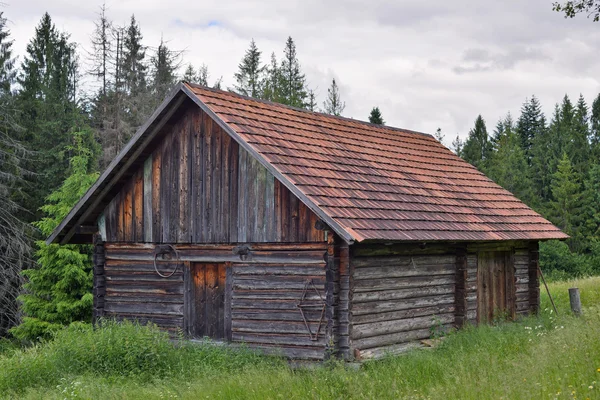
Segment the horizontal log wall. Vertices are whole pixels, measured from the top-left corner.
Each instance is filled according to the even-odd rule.
[[[176,246],[185,269],[195,262],[226,263],[228,270],[227,290],[231,291],[226,297],[226,322],[231,324],[231,341],[246,344],[250,347],[296,359],[321,360],[325,357],[327,318],[322,308],[317,309],[307,308],[304,314],[313,335],[320,329],[317,341],[311,339],[298,305],[311,302],[315,305],[326,305],[326,243],[284,244],[269,244],[249,243],[250,253],[243,262],[239,255],[233,254],[234,245],[203,245],[181,244]],[[106,243],[106,296],[104,310],[104,316],[120,319],[134,319],[144,322],[150,321],[174,333],[185,329],[184,317],[189,310],[184,301],[184,269],[180,268],[174,276],[167,279],[159,277],[154,271],[153,258],[154,244],[122,244]],[[172,265],[164,265],[161,261],[158,266],[163,274],[170,273]],[[302,303],[302,296],[307,282],[312,282]]]
[[[177,114],[143,165],[137,166],[132,177],[122,183],[122,188],[104,210],[106,240],[110,242],[199,243],[276,242],[324,242],[324,232],[314,228],[318,217],[238,144],[198,107],[192,106]]]
[[[438,246],[433,252],[439,254],[389,255],[370,256],[363,248],[357,248],[351,260],[352,280],[352,304],[350,314],[351,326],[350,333],[351,345],[357,358],[364,359],[396,353],[418,345],[419,340],[429,338],[438,331],[444,331],[451,328],[455,320],[456,252],[454,248]]]

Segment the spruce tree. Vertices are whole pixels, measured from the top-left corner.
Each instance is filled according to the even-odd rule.
[[[525,153],[529,165],[530,164],[533,156],[532,151],[533,142],[538,134],[542,134],[545,129],[545,119],[541,110],[541,106],[537,98],[534,94],[530,100],[526,100],[521,109],[521,114],[517,122],[516,129],[521,141],[521,146]]]
[[[266,68],[266,66],[262,65],[261,54],[256,45],[254,39],[251,40],[250,47],[246,52],[242,60],[238,66],[238,72],[234,75],[236,82],[234,89],[237,93],[247,96],[259,98],[263,93],[262,85],[264,80],[263,76]]]
[[[380,111],[379,107],[375,106],[371,111],[369,117],[369,122],[373,124],[382,125],[386,124],[382,117],[381,111]]]
[[[34,174],[29,185],[25,189],[27,196],[24,203],[27,209],[31,211],[31,216],[36,216],[44,198],[53,190],[59,186],[65,177],[65,172],[68,168],[68,158],[65,154],[65,147],[69,142],[71,129],[79,121],[80,111],[76,103],[76,86],[78,71],[77,57],[75,53],[75,45],[69,41],[69,36],[56,30],[49,14],[45,13],[35,30],[35,34],[28,44],[18,80],[21,89],[17,99],[17,107],[20,112],[19,123],[22,127],[20,139],[29,149],[37,151],[37,159],[27,165]]]
[[[161,38],[161,42],[158,47],[155,54],[152,58],[152,79],[152,83],[153,93],[158,101],[156,105],[161,102],[169,92],[177,80],[176,72],[179,66],[180,53],[169,49],[165,42]]]
[[[266,71],[264,80],[263,85],[263,92],[262,97],[263,99],[275,102],[280,102],[281,97],[280,82],[280,71],[276,57],[274,52],[273,54],[272,52],[270,64],[266,67]]]
[[[132,14],[129,25],[124,32],[123,43],[123,54],[121,60],[121,71],[123,82],[125,92],[131,97],[135,97],[146,92],[147,88],[147,67],[145,58],[146,56],[146,47],[142,44],[143,37],[139,25]]]
[[[310,89],[308,94],[307,109],[314,112],[317,111],[316,95],[315,94],[314,90]]]
[[[537,133],[532,143],[531,151],[532,157],[531,161],[535,190],[544,205],[551,199],[551,187],[552,177],[557,168],[559,161],[566,149],[564,137],[561,133],[561,117],[560,106],[556,104],[552,120],[547,128]]]
[[[600,93],[594,101],[592,105],[590,121],[590,133],[589,140],[591,148],[591,157],[596,160],[600,160]]]
[[[566,233],[572,236],[576,235],[576,229],[580,221],[578,218],[580,214],[582,205],[581,186],[577,174],[574,170],[570,160],[565,152],[558,164],[556,172],[553,174],[551,186],[552,198],[550,205],[549,215],[552,222],[553,222]]]
[[[512,193],[527,204],[531,206],[535,205],[535,196],[533,190],[533,183],[531,177],[531,173],[524,150],[522,149],[520,137],[515,131],[510,113],[504,120],[499,123],[494,151],[490,155],[484,171],[488,176],[498,184]]]
[[[587,105],[582,95],[580,95],[576,106],[572,124],[570,128],[570,137],[567,146],[567,152],[575,170],[582,177],[586,174],[589,168],[590,147],[589,138],[589,118]]]
[[[24,316],[22,324],[10,330],[13,335],[24,340],[31,340],[50,337],[53,331],[74,321],[91,321],[93,296],[91,292],[92,286],[91,246],[67,245],[62,246],[57,244],[46,245],[44,241],[38,241],[37,268],[22,271],[27,279],[25,286],[26,292],[20,296]],[[45,236],[49,235],[98,177],[98,173],[94,172],[95,152],[87,146],[92,133],[84,131],[73,134],[74,143],[70,150],[73,155],[70,159],[69,175],[60,188],[48,196],[46,205],[42,207],[45,217],[35,224]]]
[[[484,120],[480,114],[476,119],[474,128],[471,130],[462,150],[462,158],[482,171],[484,169],[485,163],[490,155],[492,148],[492,144],[489,138]]]
[[[463,152],[464,142],[461,140],[459,135],[457,134],[456,138],[452,141],[451,146],[452,151],[458,156],[462,158],[463,154]]]
[[[278,87],[280,96],[277,101],[290,106],[301,108],[305,107],[308,94],[306,87],[306,80],[305,76],[301,71],[300,63],[297,58],[296,47],[292,38],[288,37],[284,50],[284,57],[281,62],[279,70],[279,83]]]
[[[91,38],[92,47],[90,53],[91,68],[89,72],[94,77],[100,81],[100,93],[105,99],[110,85],[109,71],[112,60],[112,56],[113,46],[111,33],[112,29],[112,25],[106,14],[106,5],[103,3],[98,14],[98,19],[94,22],[95,28]]]
[[[183,76],[183,80],[189,82],[193,83],[197,83],[199,79],[197,73],[192,64],[188,64],[185,71]]]
[[[340,117],[345,108],[345,103],[341,99],[338,86],[334,77],[331,85],[328,89],[327,97],[323,104],[324,104],[324,113],[331,114]]]

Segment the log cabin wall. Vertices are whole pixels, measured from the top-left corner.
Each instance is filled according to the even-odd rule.
[[[282,244],[270,243],[253,243],[248,245],[251,250],[244,260],[234,252],[234,245],[182,244],[176,245],[181,261],[180,267],[174,275],[165,279],[156,274],[153,263],[155,246],[150,244],[106,243],[104,247],[106,255],[104,267],[106,290],[103,307],[103,316],[111,318],[137,320],[141,322],[152,322],[173,334],[180,332],[189,334],[194,328],[193,323],[196,317],[191,293],[193,280],[189,279],[191,267],[198,263],[225,264],[226,274],[225,302],[223,312],[223,324],[228,330],[222,337],[238,343],[244,342],[250,347],[296,359],[321,360],[325,357],[327,341],[327,314],[326,271],[327,243]],[[173,270],[173,265],[160,262],[158,266],[160,273],[167,274]]]
[[[340,294],[347,286],[349,293],[350,305],[346,314],[341,307],[339,313],[340,325],[347,321],[348,343],[340,342],[340,353],[349,354],[359,359],[376,358],[389,353],[401,352],[419,345],[420,341],[467,322],[478,324],[478,290],[493,290],[479,280],[478,268],[490,268],[488,263],[479,264],[479,255],[497,252],[510,254],[506,268],[512,268],[513,273],[499,276],[504,280],[500,285],[515,295],[507,294],[507,302],[514,308],[517,316],[536,311],[539,303],[539,282],[530,284],[530,276],[537,277],[537,242],[509,242],[511,243],[429,244],[423,247],[413,244],[358,244],[351,247],[349,283],[340,285]],[[340,270],[344,269],[340,263]]]
[[[143,164],[137,168],[105,209],[102,218],[107,242],[200,243],[273,242],[321,242],[325,241],[323,232],[314,228],[318,217],[239,145],[196,105],[190,105],[168,125],[163,137]]]
[[[401,352],[418,345],[419,340],[430,338],[433,330],[449,330],[455,319],[455,301],[454,290],[456,270],[456,250],[448,245],[443,245],[422,249],[415,245],[354,245],[350,262],[352,273],[350,323],[350,339],[354,357],[359,359],[376,358],[389,353]]]

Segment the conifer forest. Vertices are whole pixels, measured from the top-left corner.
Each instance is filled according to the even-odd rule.
[[[316,88],[311,88],[302,69],[301,57],[291,36],[282,42],[280,54],[263,54],[253,39],[242,55],[231,86],[225,85],[220,74],[206,66],[186,63],[184,51],[170,47],[168,42],[149,43],[144,40],[143,25],[132,15],[125,27],[113,23],[105,9],[101,7],[88,43],[79,47],[71,41],[69,33],[58,28],[48,13],[41,16],[24,54],[15,54],[6,10],[0,13],[0,233],[0,336],[10,335],[24,340],[48,336],[53,329],[77,321],[92,321],[92,286],[91,247],[82,245],[45,245],[44,241],[176,84],[182,80],[313,111],[344,117],[345,99],[335,78],[324,94],[325,101],[317,101]],[[552,115],[544,115],[539,99],[533,93],[523,100],[519,115],[489,116],[487,121],[473,109],[473,129],[459,135],[449,144],[452,150],[571,236],[566,242],[551,241],[540,244],[540,264],[549,278],[583,277],[600,273],[600,94],[595,98],[557,98]],[[393,113],[374,104],[372,110],[359,118],[374,124],[385,124],[386,113]],[[451,136],[442,128],[430,133],[443,142]]]

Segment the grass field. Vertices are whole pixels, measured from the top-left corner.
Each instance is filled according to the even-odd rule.
[[[110,325],[102,330],[94,331],[85,326],[73,327],[60,333],[55,341],[24,350],[0,342],[0,393],[7,397],[34,399],[106,398],[157,399],[179,398],[190,399],[439,399],[600,399],[600,277],[566,282],[556,282],[549,285],[558,307],[559,317],[552,310],[542,285],[542,312],[540,317],[491,327],[469,328],[451,335],[435,350],[417,350],[405,355],[367,363],[358,371],[338,364],[304,370],[291,370],[283,360],[259,356],[247,351],[237,351],[212,347],[175,347],[158,331],[132,325],[122,326]],[[567,288],[579,286],[584,307],[584,318],[570,316]]]

